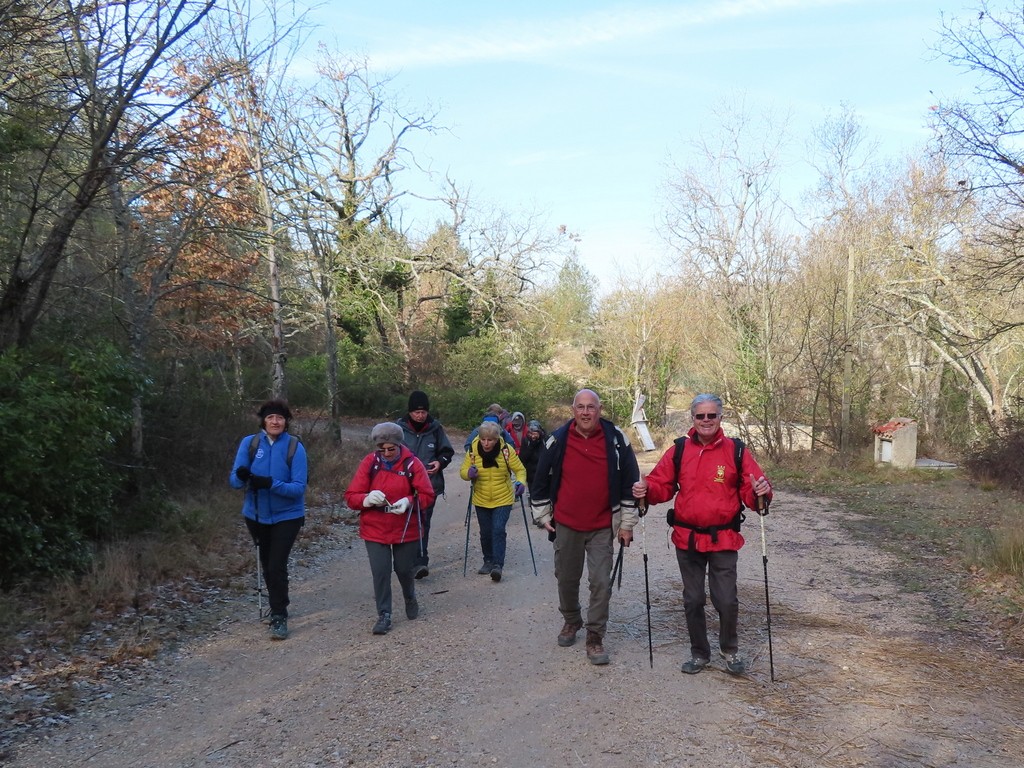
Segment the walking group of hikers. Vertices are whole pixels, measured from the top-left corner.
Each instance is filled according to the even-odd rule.
[[[483,563],[478,572],[500,583],[505,562],[507,524],[516,501],[523,507],[527,488],[534,525],[547,531],[553,547],[554,573],[563,625],[557,636],[558,646],[571,647],[585,627],[587,661],[598,666],[610,662],[604,646],[612,587],[614,544],[630,547],[634,529],[650,505],[673,501],[667,518],[683,584],[684,612],[692,652],[681,671],[695,675],[711,662],[706,622],[706,588],[719,618],[719,650],[728,672],[743,675],[746,666],[738,651],[737,566],[744,506],[766,515],[773,491],[756,460],[740,441],[725,436],[721,426],[723,401],[713,394],[696,395],[691,404],[692,427],[661,458],[647,477],[641,475],[630,441],[621,429],[602,416],[601,400],[593,390],[582,389],[572,401],[572,418],[547,435],[539,422],[493,405],[467,440],[459,477],[471,483],[470,506],[476,506]],[[369,557],[377,614],[372,634],[384,635],[392,628],[392,571],[399,577],[408,621],[420,616],[415,582],[429,575],[428,542],[435,501],[445,491],[444,471],[455,455],[442,424],[431,416],[428,395],[417,390],[410,395],[407,417],[374,425],[370,436],[375,449],[362,459],[345,493],[346,503],[359,513],[359,531]],[[260,431],[241,440],[229,480],[234,488],[246,489],[242,512],[255,544],[269,599],[271,639],[287,639],[288,555],[303,521],[307,463],[303,444],[287,432],[292,413],[284,402],[270,400],[259,409]],[[584,568],[588,576],[589,598],[585,618],[579,596]]]

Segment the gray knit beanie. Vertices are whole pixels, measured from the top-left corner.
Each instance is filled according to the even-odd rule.
[[[380,423],[373,427],[370,437],[372,442],[378,447],[385,444],[403,445],[403,430],[398,424],[391,422]]]

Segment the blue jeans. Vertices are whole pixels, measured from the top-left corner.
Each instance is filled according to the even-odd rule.
[[[512,507],[508,505],[495,508],[476,506],[477,515],[480,529],[480,541],[484,561],[499,566],[504,567],[507,540],[506,529]]]

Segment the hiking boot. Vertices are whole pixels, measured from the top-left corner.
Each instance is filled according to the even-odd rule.
[[[586,653],[588,661],[594,665],[605,665],[609,663],[609,656],[603,647],[602,638],[597,632],[592,631],[588,631],[586,641]]]
[[[483,575],[490,574],[494,566],[494,564],[487,561],[484,561],[483,565],[478,569],[477,573]]]
[[[429,575],[429,571],[426,565],[419,565],[414,568],[413,574],[414,578],[418,580],[424,578]]]
[[[493,565],[490,574],[491,579],[496,582],[500,582],[502,577],[502,566],[498,565]]]
[[[382,635],[386,634],[391,630],[392,626],[391,614],[387,612],[381,612],[377,621],[373,627],[372,633],[375,635]]]
[[[287,618],[279,615],[275,615],[270,617],[270,636],[272,640],[284,640],[288,638]]]
[[[694,657],[682,664],[681,671],[687,674],[696,674],[700,672],[710,663],[709,659],[698,657]]]
[[[577,634],[582,627],[582,622],[566,622],[560,632],[557,639],[558,645],[562,647],[570,647],[575,643]]]
[[[745,673],[745,663],[741,657],[736,653],[728,653],[721,651],[721,655],[725,661],[726,671],[733,675],[741,675]]]
[[[416,598],[406,599],[405,604],[405,610],[407,619],[414,620],[419,616],[419,607]]]

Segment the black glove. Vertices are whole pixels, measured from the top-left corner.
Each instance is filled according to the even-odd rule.
[[[254,489],[258,490],[271,488],[273,480],[270,476],[257,475],[253,474],[250,477],[250,486]]]
[[[243,482],[248,481],[251,475],[251,472],[249,468],[245,466],[240,466],[236,469],[235,473],[239,480]]]
[[[669,526],[674,526],[675,522],[674,507],[669,507],[666,514],[666,521]]]

